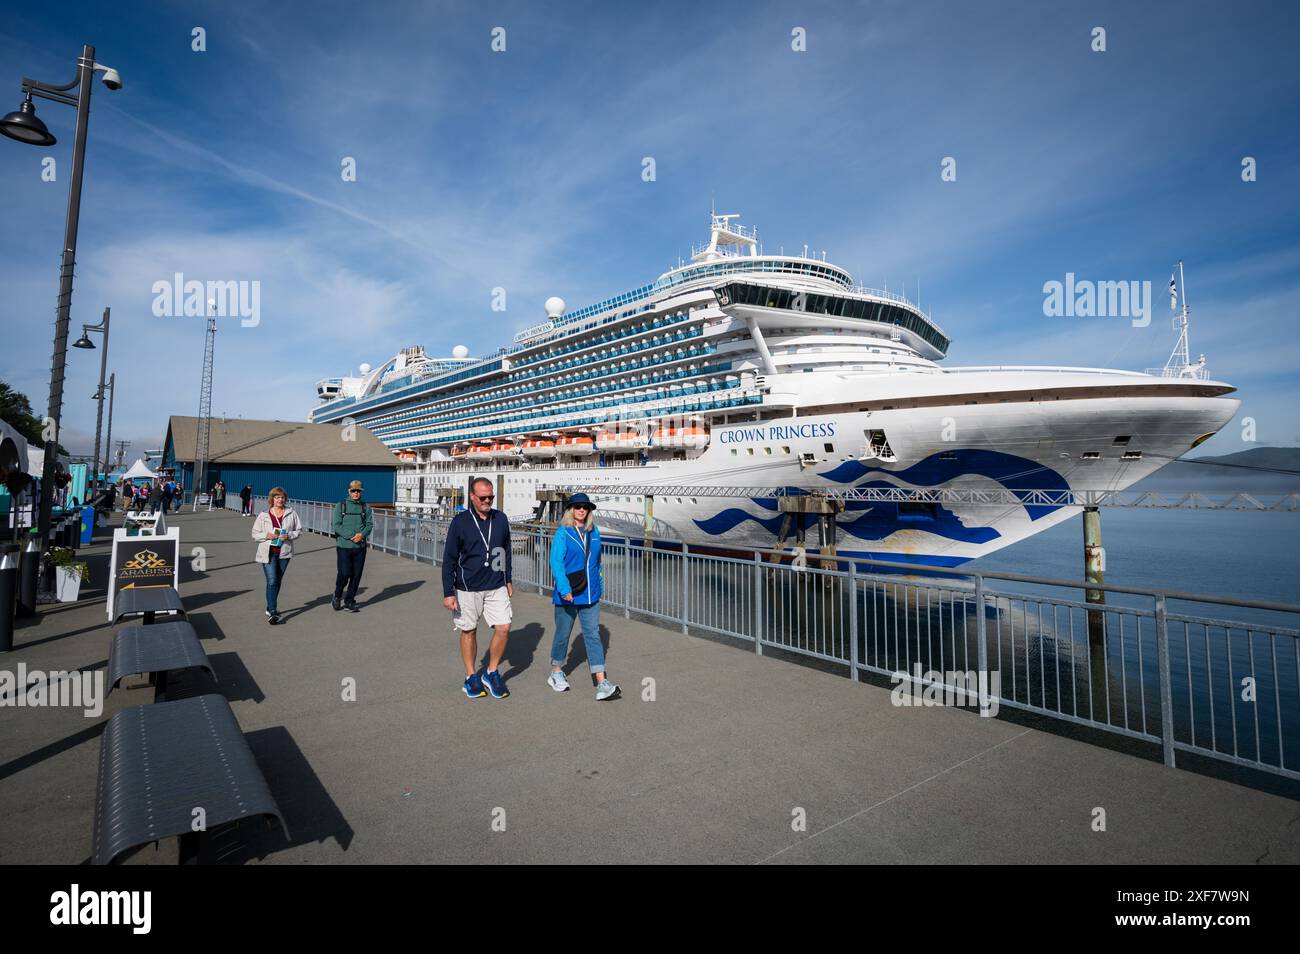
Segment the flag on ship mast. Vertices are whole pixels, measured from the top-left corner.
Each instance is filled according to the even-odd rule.
[[[1177,310],[1177,288],[1175,275],[1171,272],[1171,279],[1169,285],[1169,289],[1171,308],[1172,312]]]

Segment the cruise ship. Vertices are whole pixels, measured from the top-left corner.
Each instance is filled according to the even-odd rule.
[[[834,532],[840,554],[945,566],[957,566],[1065,521],[1080,508],[1019,502],[1022,490],[1122,490],[1204,441],[1230,421],[1240,402],[1186,353],[1186,307],[1180,344],[1166,368],[1145,372],[1070,367],[942,367],[950,339],[933,319],[903,295],[858,286],[848,271],[813,255],[765,254],[755,232],[730,215],[712,214],[708,244],[692,249],[691,260],[641,287],[570,312],[558,296],[545,301],[546,320],[517,334],[511,346],[474,358],[463,345],[439,359],[414,346],[357,375],[320,380],[312,421],[364,425],[399,455],[398,508],[443,508],[478,475],[494,482],[498,507],[515,519],[539,513],[539,490],[582,487],[599,502],[598,521],[605,533],[639,537],[649,516],[657,540],[742,547],[773,547],[791,531],[777,497],[864,487],[1002,489],[1000,505],[845,499]],[[806,529],[818,518],[800,515]]]

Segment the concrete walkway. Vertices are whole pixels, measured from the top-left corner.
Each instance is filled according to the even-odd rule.
[[[288,571],[280,603],[287,625],[270,628],[262,615],[264,586],[245,517],[204,513],[179,516],[183,554],[204,547],[206,570],[183,569],[181,592],[228,698],[288,822],[293,838],[250,824],[212,838],[211,859],[227,862],[513,862],[1294,863],[1300,860],[1300,806],[1294,801],[1017,724],[951,709],[894,707],[887,690],[605,612],[611,675],[625,687],[623,700],[595,703],[584,660],[570,677],[575,691],[556,695],[545,684],[552,627],[550,599],[516,592],[514,633],[504,671],[512,696],[504,701],[465,699],[455,636],[435,567],[371,552],[358,614],[335,613],[328,603],[335,565],[331,540],[306,534]],[[150,701],[150,691],[117,690],[97,719],[69,709],[0,708],[0,863],[78,863],[88,859],[101,725],[117,709]],[[102,598],[47,608],[18,630],[15,651],[0,658],[0,670],[104,668],[110,639]],[[171,847],[136,853],[131,864],[174,861]],[[183,692],[214,691],[205,675],[185,678]],[[100,543],[94,580],[102,584],[107,543]],[[355,680],[356,702],[341,698],[348,678]],[[1097,808],[1105,811],[1105,831],[1092,830]]]

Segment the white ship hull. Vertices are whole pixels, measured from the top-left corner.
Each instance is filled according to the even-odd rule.
[[[475,472],[406,474],[399,479],[399,505],[416,504],[421,478],[429,500],[435,487],[466,487],[473,476],[485,476],[497,487],[500,508],[513,517],[529,517],[536,506],[538,489],[557,486],[582,487],[599,503],[598,522],[605,534],[641,538],[645,521],[645,496],[634,491],[638,485],[655,484],[651,529],[654,539],[739,548],[770,548],[777,544],[782,518],[775,497],[763,497],[759,488],[795,488],[812,491],[872,486],[912,489],[1121,490],[1184,453],[1197,438],[1220,429],[1234,414],[1239,402],[1229,398],[1107,398],[894,410],[784,419],[714,428],[709,448],[689,460],[653,462],[629,467],[558,467],[542,461],[504,469],[487,466]],[[1081,508],[1013,504],[1002,506],[952,504],[915,506],[849,500],[837,520],[837,551],[845,555],[954,566],[993,552],[1070,518]],[[897,461],[861,460],[867,431],[885,429]],[[747,488],[744,496],[690,496],[689,488]],[[817,537],[809,516],[808,547],[815,552]],[[1124,458],[1136,442],[1141,448],[1141,458]],[[800,466],[805,454],[812,454],[816,463]],[[670,485],[684,488],[681,496],[670,492]],[[1121,435],[1131,439],[1123,445],[1113,443]]]

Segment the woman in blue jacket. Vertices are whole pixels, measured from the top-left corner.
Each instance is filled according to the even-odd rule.
[[[570,497],[552,543],[550,561],[555,582],[553,598],[556,630],[550,655],[553,668],[547,682],[556,693],[570,690],[563,668],[575,619],[580,621],[590,670],[597,681],[596,701],[619,698],[620,687],[605,676],[604,650],[599,633],[599,602],[602,590],[600,535],[594,520],[595,506],[585,494],[579,493]]]

